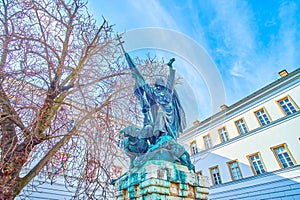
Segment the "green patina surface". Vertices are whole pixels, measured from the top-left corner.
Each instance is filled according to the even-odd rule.
[[[193,172],[188,170],[186,166],[163,160],[149,160],[144,165],[139,168],[135,168],[130,170],[127,174],[120,178],[116,183],[117,192],[116,195],[118,200],[139,199],[170,199],[174,200],[179,199],[207,199],[208,195],[209,188],[208,180],[201,178]],[[200,183],[200,179],[202,182]]]
[[[117,182],[118,189],[121,189],[129,187],[135,185],[140,184],[140,187],[144,187],[154,185],[158,185],[156,184],[162,185],[166,184],[166,188],[170,186],[170,181],[178,183],[187,183],[186,177],[186,172],[182,171],[183,169],[187,170],[185,166],[179,165],[175,163],[168,162],[164,160],[153,160],[146,162],[145,165],[140,168],[136,168],[130,171]],[[150,179],[146,180],[147,175],[151,171],[151,167],[154,167],[152,166],[156,166],[157,176],[158,179]],[[162,168],[157,168],[157,166],[159,166]],[[180,168],[177,167],[180,166]]]

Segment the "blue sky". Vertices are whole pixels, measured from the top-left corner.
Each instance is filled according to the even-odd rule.
[[[115,24],[115,30],[119,32],[124,32],[139,28],[155,27],[176,31],[185,35],[190,38],[202,47],[213,61],[220,74],[225,90],[226,98],[224,103],[230,105],[272,82],[279,78],[278,72],[285,68],[289,73],[300,67],[300,1],[252,0],[247,1],[237,0],[192,1],[152,0],[112,0],[108,1],[100,0],[89,0],[88,6],[89,10],[100,23],[103,15],[110,24]],[[202,81],[197,89],[192,85],[190,86],[195,93],[202,93],[201,97],[195,97],[200,102],[198,106],[204,108],[206,101],[211,101],[209,96],[211,92],[205,89],[205,82]],[[202,120],[210,115],[212,111],[208,109],[201,109],[199,119]]]

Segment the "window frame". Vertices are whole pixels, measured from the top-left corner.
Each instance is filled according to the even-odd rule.
[[[198,147],[196,139],[191,142],[190,143],[190,149],[191,155],[194,155],[198,153]],[[196,148],[196,152],[194,154],[193,149],[193,144],[195,144]]]
[[[59,174],[64,175],[67,167],[67,163],[69,158],[70,158],[70,154],[68,153],[63,152],[59,151],[51,159],[50,173],[55,174]],[[58,163],[57,167],[56,164],[56,163]]]
[[[19,100],[19,98],[15,95],[8,94],[8,96],[7,94],[10,104],[14,106],[17,105],[17,104]]]
[[[123,171],[123,167],[119,165],[112,165],[111,172],[111,178],[117,178],[121,176]],[[116,171],[117,170],[119,171]]]
[[[76,120],[74,117],[72,117],[69,122],[68,126],[67,127],[67,132],[71,132],[76,124],[77,121]]]
[[[250,164],[251,169],[254,175],[258,175],[253,164],[253,161],[252,163],[251,157],[256,156],[258,156],[260,161],[262,164],[262,165],[264,172],[260,174],[266,173],[267,172],[266,167],[261,156],[260,152],[256,152],[254,153],[253,153],[249,155],[246,156]]]
[[[239,163],[237,159],[229,161],[225,164],[227,164],[230,174],[232,181],[234,181],[238,180],[243,179],[242,171],[241,171]],[[238,179],[234,179],[233,173],[230,165],[233,163],[235,163],[236,161],[237,165],[237,166],[239,170],[241,176],[242,177]]]
[[[285,96],[276,101],[278,106],[279,106],[281,111],[284,115],[285,116],[290,115],[286,113],[280,104],[280,101],[282,101],[287,98],[289,101],[294,107],[297,113],[298,110],[299,112],[299,108],[292,98],[291,99],[290,95],[286,95],[288,96]],[[291,114],[293,114],[292,112]]]
[[[278,164],[279,164],[280,168],[283,169],[285,168],[280,160],[280,157],[279,159],[278,155],[275,150],[278,148],[283,147],[284,147],[293,164],[293,166],[297,165],[297,164],[287,145],[286,143],[284,143],[271,147],[270,148],[274,155]],[[292,166],[287,166],[290,167]]]
[[[212,148],[212,144],[210,134],[206,134],[208,135],[204,135],[203,138],[204,145],[205,149],[209,149]],[[209,145],[210,143],[209,147],[207,147],[206,138],[209,138]]]
[[[194,173],[201,176],[203,175],[203,171],[201,170],[199,170]]]
[[[221,143],[223,143],[229,141],[230,139],[227,128],[226,127],[226,126],[221,127],[223,128],[218,129],[218,132]],[[219,131],[223,130],[224,128],[228,139],[226,140],[228,141],[223,141],[221,134],[221,132]]]
[[[249,131],[248,125],[247,124],[243,116],[242,118],[238,118],[240,119],[234,121],[235,126],[239,134],[239,135],[243,135],[248,133]],[[244,123],[247,131],[245,133],[241,133],[238,127],[237,122],[241,121],[241,119]]]
[[[222,184],[222,179],[219,167],[220,166],[217,165],[213,166],[209,168],[211,179],[212,185],[218,185]],[[212,171],[213,169],[217,168],[219,176],[219,183],[216,184]]]
[[[118,148],[123,149],[125,144],[125,138],[124,133],[119,133],[117,137],[117,144]]]
[[[267,111],[265,107],[263,107],[259,109],[255,111],[254,110],[254,114],[256,118],[256,119],[261,127],[266,126],[264,125],[269,125],[267,124],[263,125],[259,119],[259,116],[258,118],[257,113],[263,110],[267,117],[270,123],[268,124],[272,123],[272,119]]]
[[[85,167],[84,174],[84,178],[92,182],[93,180],[94,182],[97,178],[97,171],[99,167],[100,169],[100,161],[96,160],[88,160],[88,161]]]
[[[103,133],[103,129],[101,128],[97,128],[95,134],[95,138],[94,138],[96,142],[102,142]]]

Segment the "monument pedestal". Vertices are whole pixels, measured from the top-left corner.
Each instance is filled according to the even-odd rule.
[[[138,169],[133,169],[126,174],[117,181],[115,185],[117,190],[116,193],[117,200],[149,200],[147,199],[156,200],[196,200],[194,199],[204,200],[208,199],[209,185],[208,178],[204,176],[199,175],[189,171],[187,167],[182,165],[162,160],[151,160],[146,162],[143,166]]]

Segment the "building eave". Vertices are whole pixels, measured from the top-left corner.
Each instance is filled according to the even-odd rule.
[[[199,123],[195,126],[193,126],[187,129],[181,134],[179,139],[184,137],[187,138],[186,136],[203,128],[211,126],[213,123],[229,115],[231,115],[237,112],[253,102],[267,95],[286,84],[298,79],[299,79],[300,82],[300,68],[299,68],[285,76],[278,79],[264,87],[260,89],[240,100],[223,110],[222,110],[215,114],[207,118]]]

